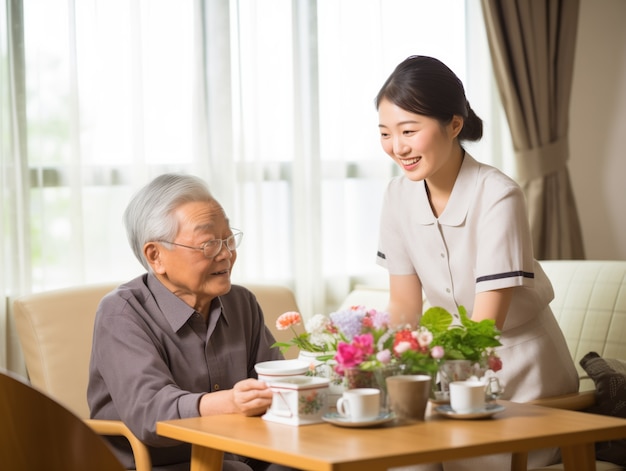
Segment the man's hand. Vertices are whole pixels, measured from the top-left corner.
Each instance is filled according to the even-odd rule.
[[[235,406],[241,414],[248,416],[254,416],[262,414],[268,409],[271,404],[273,395],[272,391],[265,382],[254,379],[247,379],[236,383],[233,389],[233,399]]]
[[[272,391],[265,382],[250,378],[236,383],[233,389],[204,394],[200,400],[199,411],[201,416],[206,416],[219,414],[236,413],[242,414],[246,416],[255,416],[263,414],[269,407],[272,401]]]

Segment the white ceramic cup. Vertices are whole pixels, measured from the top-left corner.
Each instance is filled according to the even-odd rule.
[[[457,381],[451,382],[449,386],[450,398],[450,406],[452,410],[458,413],[470,413],[480,411],[484,409],[486,404],[485,400],[486,386],[483,382],[476,380],[469,380],[465,381]]]
[[[344,391],[342,396],[337,401],[336,407],[339,414],[353,422],[361,421],[372,420],[378,417],[380,413],[380,390],[373,388],[356,388]]]

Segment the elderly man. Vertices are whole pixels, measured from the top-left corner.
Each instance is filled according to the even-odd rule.
[[[271,403],[272,393],[265,383],[258,380],[253,366],[258,362],[283,358],[278,349],[271,347],[275,340],[265,325],[262,312],[253,294],[243,287],[231,284],[230,277],[243,233],[231,227],[223,209],[200,179],[192,176],[166,174],[156,178],[135,195],[126,209],[124,217],[128,238],[135,255],[146,269],[146,273],[120,286],[102,300],[96,315],[88,394],[91,417],[99,419],[122,419],[139,439],[148,445],[155,469],[189,469],[190,446],[157,436],[156,421],[228,413],[237,413],[252,416],[263,414]],[[224,470],[265,469],[269,464],[227,454],[224,461]],[[126,440],[110,440],[124,466],[134,467],[132,454]]]

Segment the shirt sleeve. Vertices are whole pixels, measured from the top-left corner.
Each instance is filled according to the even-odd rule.
[[[396,275],[407,275],[416,273],[410,254],[406,251],[406,234],[405,234],[407,223],[402,220],[402,211],[406,209],[406,201],[402,201],[402,189],[397,179],[392,179],[389,184],[384,195],[379,227],[379,238],[376,263],[388,270],[389,274]]]
[[[100,418],[119,418],[128,426],[139,439],[152,446],[167,446],[174,442],[156,435],[156,421],[195,416],[199,415],[198,406],[200,398],[205,392],[191,392],[181,389],[177,384],[168,365],[166,352],[155,334],[134,310],[131,304],[120,298],[105,299],[99,309],[94,332],[92,363],[97,365],[97,374],[88,387],[107,392],[96,396],[103,402],[91,405],[92,415],[96,414]]]
[[[517,185],[505,185],[498,188],[499,192],[490,195],[479,202],[483,207],[478,210],[481,216],[476,237],[476,293],[492,290],[520,286],[532,287],[534,280],[534,259],[526,206],[523,193]]]

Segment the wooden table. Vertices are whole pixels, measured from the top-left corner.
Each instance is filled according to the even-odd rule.
[[[223,452],[229,452],[301,469],[316,471],[339,471],[386,470],[391,467],[451,460],[497,453],[514,453],[512,470],[526,470],[526,452],[537,448],[561,447],[565,470],[587,471],[594,468],[595,457],[594,442],[626,437],[626,420],[617,418],[515,403],[499,401],[506,409],[490,418],[477,420],[458,420],[428,413],[426,421],[409,424],[391,423],[375,428],[344,428],[325,423],[297,427],[265,421],[259,417],[246,417],[235,414],[157,422],[157,434],[193,444],[191,471],[221,471]]]

